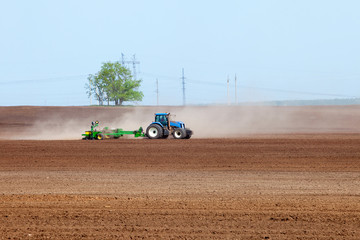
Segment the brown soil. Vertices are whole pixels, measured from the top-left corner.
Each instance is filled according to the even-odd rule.
[[[0,148],[0,239],[120,239],[124,238],[179,239],[360,239],[360,134],[342,133],[308,133],[255,135],[233,138],[174,140],[127,139],[96,141],[68,140],[5,140],[11,134],[22,134],[41,116],[40,112],[49,114],[50,108],[38,108],[35,116],[32,107],[0,108]],[[62,115],[86,115],[86,109],[82,112],[77,108],[56,108]],[[355,125],[346,125],[346,129],[356,129]],[[91,111],[114,111],[113,109]],[[360,122],[355,117],[352,122]]]

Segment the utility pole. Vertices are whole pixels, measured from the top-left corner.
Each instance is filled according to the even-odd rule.
[[[135,53],[133,56],[133,63],[132,61],[133,65],[133,69],[134,79],[136,80],[137,79],[136,74],[136,65],[137,63]],[[140,63],[139,61],[138,64]]]
[[[238,103],[237,94],[237,77],[235,73],[235,105],[239,104]]]
[[[185,106],[186,105],[185,90],[185,79],[184,72],[184,68],[182,68],[182,83],[183,97],[183,105]]]
[[[227,104],[230,105],[230,99],[229,84],[229,75],[227,78]]]
[[[124,67],[125,64],[125,60],[124,55],[125,54],[121,53],[122,59],[122,64]]]
[[[159,92],[158,83],[158,79],[156,79],[156,86],[157,100],[157,106],[159,106]]]
[[[92,93],[91,84],[91,80],[89,81],[89,85],[90,89],[89,87],[90,102],[90,107],[92,104],[92,96],[91,91]]]
[[[131,61],[127,61],[125,60],[125,56],[122,52],[121,54],[122,58],[121,59],[122,65],[125,66],[125,64],[132,64],[133,70],[133,76],[136,81],[137,78],[136,73],[137,75],[136,66],[137,64],[141,64],[140,63],[139,61],[136,61],[136,57],[135,53],[133,56],[133,60]]]

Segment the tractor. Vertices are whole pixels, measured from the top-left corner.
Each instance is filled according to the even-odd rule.
[[[106,127],[102,129],[98,129],[99,121],[91,122],[91,131],[86,131],[85,134],[82,134],[84,140],[102,140],[105,138],[113,138],[117,139],[126,135],[134,135],[135,138],[142,137],[147,137],[150,139],[163,139],[168,138],[170,134],[176,139],[190,139],[193,133],[193,131],[185,127],[184,123],[180,121],[171,121],[171,117],[170,113],[155,113],[155,121],[150,124],[147,128],[144,134],[142,126],[138,130],[130,131],[126,131],[120,128],[114,129],[110,129]]]
[[[153,122],[147,127],[146,132],[146,136],[151,139],[153,139],[168,138],[170,134],[176,139],[190,139],[193,133],[190,129],[186,128],[184,123],[180,121],[171,121],[171,117],[170,113],[156,113],[155,116],[155,121]]]

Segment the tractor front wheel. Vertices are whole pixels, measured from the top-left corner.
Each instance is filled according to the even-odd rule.
[[[176,139],[182,139],[186,137],[186,133],[185,129],[181,128],[176,128],[173,133],[173,137]]]
[[[146,131],[146,134],[148,138],[153,139],[158,139],[163,137],[163,131],[162,127],[157,124],[152,124],[150,125],[149,125]]]
[[[186,131],[186,135],[185,139],[190,139],[193,133],[193,131],[187,128],[185,129]]]

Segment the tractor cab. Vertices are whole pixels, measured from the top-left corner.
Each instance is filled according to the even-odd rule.
[[[170,113],[156,113],[155,116],[155,121],[153,121],[159,123],[164,127],[169,127],[170,115]]]
[[[169,130],[177,128],[185,128],[185,124],[183,122],[179,121],[171,121],[171,116],[173,116],[169,113],[156,113],[155,116],[155,120],[156,121],[152,122],[160,125],[164,128],[165,128]]]

